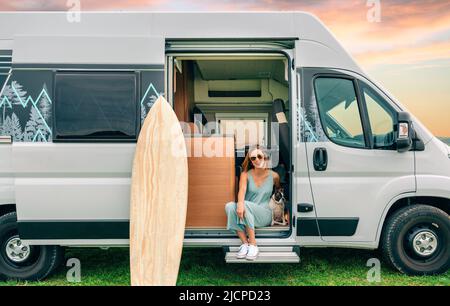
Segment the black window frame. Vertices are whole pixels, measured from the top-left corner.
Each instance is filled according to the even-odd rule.
[[[340,146],[355,149],[359,149],[368,150],[372,149],[373,145],[373,138],[368,119],[368,115],[367,110],[361,96],[361,91],[357,79],[351,76],[343,74],[337,73],[315,73],[311,79],[312,94],[314,94],[314,99],[315,99],[318,112],[319,121],[326,137],[333,143]],[[364,139],[365,145],[364,147],[360,146],[356,146],[346,145],[339,143],[332,139],[328,134],[326,127],[323,122],[321,116],[320,112],[320,108],[315,83],[318,78],[323,78],[342,79],[351,81],[353,85],[358,106]]]
[[[53,91],[54,103],[52,103],[52,138],[53,142],[66,143],[136,143],[140,133],[141,125],[140,112],[141,114],[140,95],[140,90],[141,76],[139,71],[129,70],[130,71],[116,70],[55,70],[53,74]],[[57,84],[56,80],[58,75],[65,75],[63,74],[94,75],[102,74],[105,75],[111,75],[126,74],[134,76],[135,88],[135,135],[131,137],[116,137],[112,136],[106,137],[97,137],[93,136],[89,137],[58,137],[56,133],[56,124],[57,118],[56,113],[56,109],[58,102],[56,96]]]

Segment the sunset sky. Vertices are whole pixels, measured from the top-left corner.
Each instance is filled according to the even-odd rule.
[[[369,22],[367,15],[371,7],[366,5],[375,0],[208,0],[81,0],[81,10],[111,10],[184,11],[227,11],[298,10],[311,12],[318,16],[332,31],[368,74],[384,86],[428,127],[435,135],[450,137],[450,0],[379,0],[381,9],[380,22]],[[67,2],[72,4],[75,0],[0,0],[0,10],[5,11],[30,10],[68,10]]]

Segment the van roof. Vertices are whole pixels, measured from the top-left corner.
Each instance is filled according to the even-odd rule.
[[[321,21],[312,14],[304,12],[81,12],[79,22],[76,22],[76,12],[70,11],[66,12],[0,12],[0,49],[13,49],[13,63],[51,63],[56,60],[66,62],[81,63],[86,60],[86,53],[102,53],[110,63],[127,63],[156,64],[164,64],[164,41],[172,39],[288,39],[296,39],[296,67],[321,67],[346,69],[363,74],[361,69]],[[153,47],[163,48],[155,56],[148,55]],[[128,44],[126,55],[121,50],[123,44]],[[75,43],[65,46],[70,39]],[[110,48],[106,53],[101,49],[106,47]],[[117,57],[110,54],[117,52]],[[90,61],[96,61],[95,56]],[[62,54],[68,54],[65,58]]]

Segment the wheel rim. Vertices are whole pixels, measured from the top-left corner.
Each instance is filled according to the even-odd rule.
[[[31,246],[25,243],[20,239],[16,230],[12,230],[0,238],[3,242],[0,245],[0,259],[12,268],[17,269],[21,269],[27,267],[33,266],[39,259],[41,255],[41,248],[36,246]],[[27,248],[19,248],[25,246]]]
[[[5,244],[5,253],[8,259],[15,263],[22,263],[26,261],[30,258],[31,252],[31,247],[27,244],[23,243],[19,237],[17,236],[12,236]]]
[[[428,263],[434,261],[442,253],[442,249],[441,233],[440,228],[436,225],[432,223],[420,223],[422,224],[417,224],[410,228],[404,237],[404,249],[408,257],[416,262]]]
[[[413,237],[412,242],[413,249],[417,255],[426,257],[434,254],[438,248],[439,245],[437,236],[432,232],[427,230],[423,230],[421,231],[420,231]]]

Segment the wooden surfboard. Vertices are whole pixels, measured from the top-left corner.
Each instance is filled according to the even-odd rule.
[[[130,267],[131,285],[135,286],[156,285],[175,286],[176,284],[181,257],[186,218],[188,190],[188,171],[185,140],[178,120],[172,108],[164,98],[160,97],[151,108],[143,124],[138,140],[133,164],[131,190],[130,217]]]

